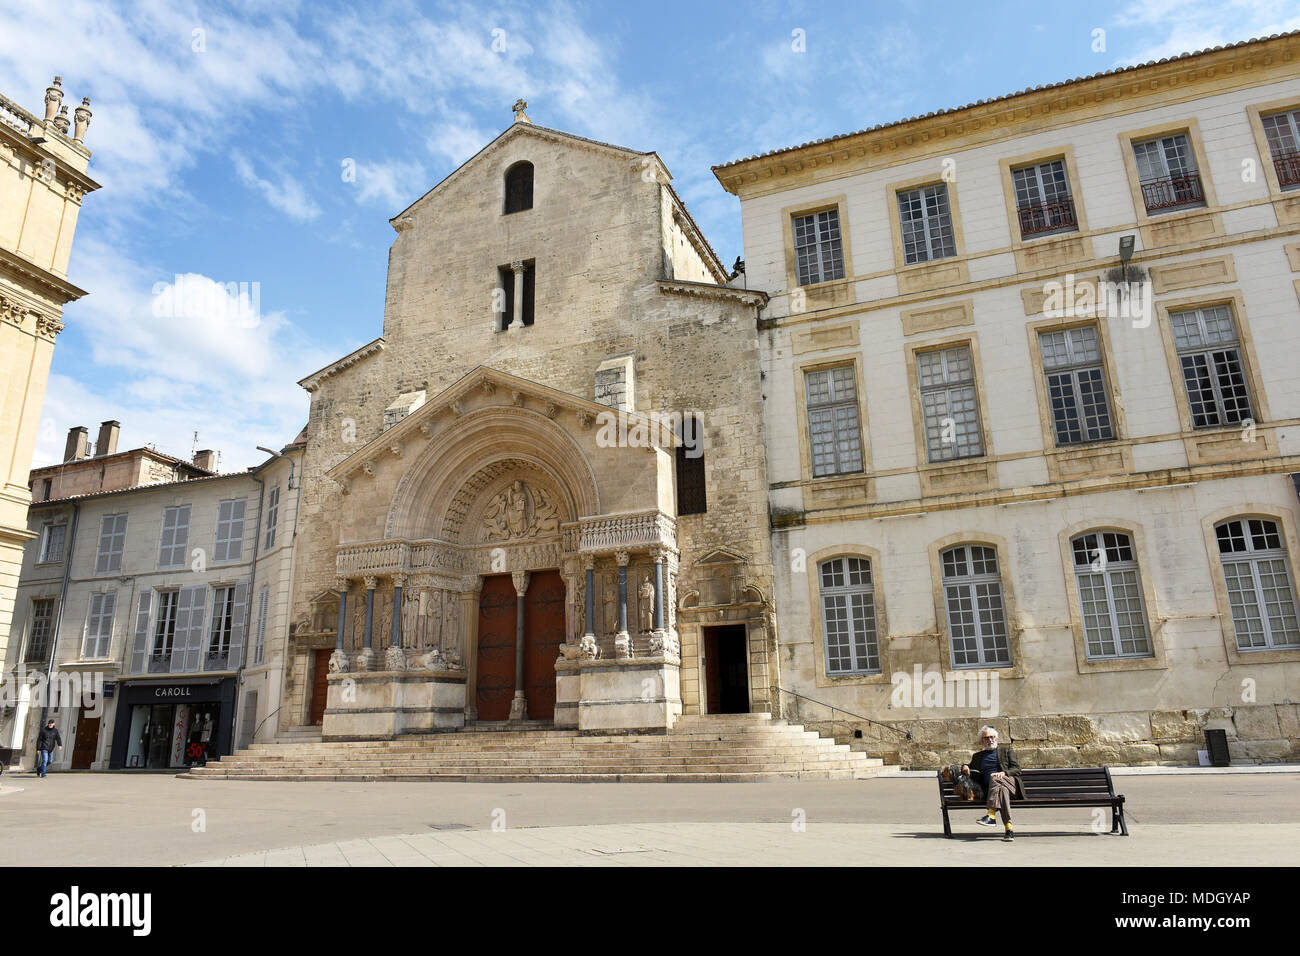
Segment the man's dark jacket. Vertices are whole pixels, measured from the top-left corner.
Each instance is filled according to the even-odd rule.
[[[38,735],[37,742],[37,749],[43,751],[53,751],[56,746],[62,746],[62,740],[57,728],[47,727],[42,727]]]
[[[1016,796],[1021,799],[1025,798],[1025,790],[1022,778],[1020,766],[1016,760],[1009,745],[998,745],[997,752],[999,770],[1013,778],[1016,785]],[[973,770],[978,770],[984,750],[973,752],[968,765]],[[982,781],[987,792],[990,781]]]

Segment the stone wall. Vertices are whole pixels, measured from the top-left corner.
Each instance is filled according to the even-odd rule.
[[[802,719],[803,726],[904,769],[929,770],[951,763],[965,763],[978,747],[978,729],[986,723],[998,730],[1001,742],[1012,744],[1022,767],[1119,766],[1198,766],[1198,751],[1206,750],[1205,731],[1225,729],[1233,765],[1300,761],[1300,703],[1246,705],[1231,707],[1016,717],[931,719],[889,722],[888,728],[857,720]],[[912,733],[910,742],[887,728]]]

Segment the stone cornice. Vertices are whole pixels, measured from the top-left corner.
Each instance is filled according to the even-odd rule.
[[[749,290],[703,283],[678,280],[658,280],[657,283],[662,293],[737,301],[761,308],[770,300],[768,294],[759,290]]]
[[[7,273],[14,277],[12,281],[19,283],[35,284],[44,292],[48,293],[52,301],[60,305],[83,297],[87,292],[50,271],[7,249],[0,247],[0,277]]]
[[[310,392],[315,391],[324,380],[337,374],[370,356],[385,349],[385,339],[381,337],[365,345],[346,356],[308,376],[298,382],[301,387]]]
[[[725,189],[734,194],[777,191],[779,179],[818,173],[827,178],[881,167],[1079,122],[1081,115],[1137,109],[1143,104],[1183,100],[1294,77],[1300,46],[1300,31],[1061,82],[1018,92],[1000,98],[927,114],[715,166],[713,172]]]
[[[37,155],[40,160],[48,159],[54,163],[59,181],[70,181],[78,186],[83,194],[101,188],[100,184],[55,154],[45,149],[8,123],[0,122],[0,143],[5,144],[10,152],[16,154],[20,149],[28,153]],[[89,160],[91,153],[84,145],[76,143],[69,137],[61,133],[51,124],[45,124],[23,111],[32,122],[31,131],[39,136],[57,138],[62,145]],[[10,109],[21,110],[1,96],[0,100],[8,104]]]

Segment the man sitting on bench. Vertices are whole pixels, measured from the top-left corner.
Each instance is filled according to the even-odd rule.
[[[1015,839],[1010,816],[1010,799],[1013,794],[1023,799],[1025,794],[1020,767],[1009,747],[999,747],[997,731],[988,725],[980,729],[980,742],[983,749],[973,753],[969,765],[963,766],[962,770],[968,773],[983,785],[987,798],[987,814],[979,819],[978,823],[985,826],[996,826],[995,808],[1000,811],[1005,829],[1003,840],[1009,842]]]

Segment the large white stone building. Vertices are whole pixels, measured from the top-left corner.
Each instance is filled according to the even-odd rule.
[[[1225,729],[1235,759],[1294,759],[1300,746],[1300,638],[1296,594],[1300,398],[1295,359],[1300,343],[1300,36],[1293,34],[1068,82],[716,166],[716,177],[741,200],[749,285],[771,295],[761,327],[781,678],[788,711],[843,734],[859,730],[870,750],[922,765],[969,749],[981,716],[991,716],[1029,763],[1196,762],[1206,729]],[[914,677],[931,673],[969,681],[973,670],[997,685],[995,710],[923,697]],[[911,741],[854,714],[912,732]]]

